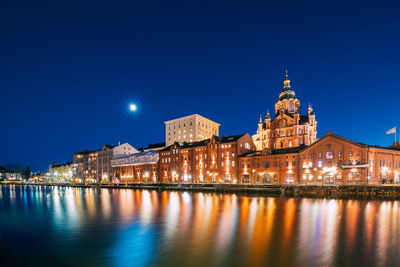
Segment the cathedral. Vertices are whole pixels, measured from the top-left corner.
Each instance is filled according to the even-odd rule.
[[[284,83],[283,89],[279,96],[279,100],[275,103],[275,116],[272,120],[268,111],[263,123],[261,115],[258,125],[257,132],[252,138],[256,146],[257,150],[272,149],[277,149],[295,147],[303,145],[310,145],[316,141],[317,129],[316,131],[317,123],[315,119],[315,114],[310,104],[307,111],[307,115],[300,115],[299,111],[300,105],[300,101],[296,98],[295,93],[291,88],[290,81],[286,72],[286,77],[283,83]]]

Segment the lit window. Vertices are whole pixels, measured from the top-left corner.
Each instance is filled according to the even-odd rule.
[[[332,151],[328,151],[327,153],[326,151],[326,158],[329,159],[333,159],[333,155],[334,155]]]
[[[322,168],[323,162],[322,160],[319,160],[317,164],[318,168]]]

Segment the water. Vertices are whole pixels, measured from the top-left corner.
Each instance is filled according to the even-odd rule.
[[[255,266],[400,266],[400,217],[398,201],[376,201],[265,197],[258,197],[224,194],[146,191],[122,189],[91,189],[52,187],[32,187],[26,190],[21,186],[4,186],[0,188],[0,266],[14,265],[47,266]]]

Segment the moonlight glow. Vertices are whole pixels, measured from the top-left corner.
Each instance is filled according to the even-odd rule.
[[[137,110],[137,106],[134,104],[130,104],[129,109],[132,111],[136,111]]]

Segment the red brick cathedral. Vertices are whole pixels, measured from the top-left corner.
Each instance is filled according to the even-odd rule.
[[[252,137],[258,151],[266,148],[271,149],[287,148],[292,147],[297,147],[301,145],[309,145],[316,141],[317,129],[316,131],[317,123],[312,107],[309,104],[307,115],[300,115],[299,109],[300,107],[300,102],[296,97],[295,93],[291,88],[290,81],[286,72],[283,89],[279,96],[279,100],[275,105],[275,118],[272,120],[268,111],[263,123],[261,116],[258,124],[257,133]]]

